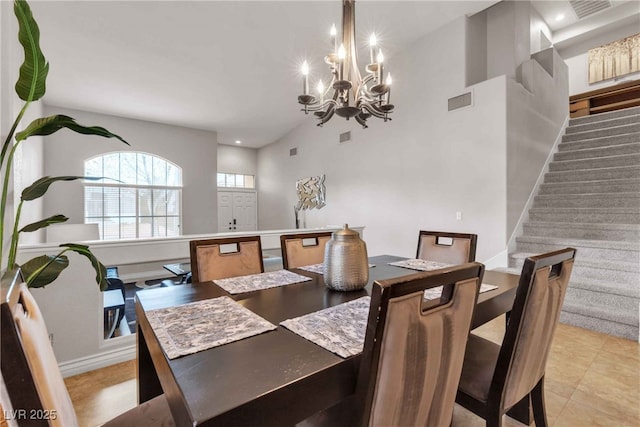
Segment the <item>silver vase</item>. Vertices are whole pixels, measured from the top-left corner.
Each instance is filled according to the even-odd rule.
[[[348,224],[344,224],[344,229],[334,232],[331,240],[327,242],[325,249],[324,263],[325,269],[324,280],[327,287],[334,290],[343,291],[350,291],[361,290],[367,285],[368,281],[369,272],[367,251],[365,242],[360,238],[358,232],[348,228]]]

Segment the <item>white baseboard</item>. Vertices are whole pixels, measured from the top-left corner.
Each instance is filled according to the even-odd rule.
[[[135,342],[132,345],[114,350],[107,351],[89,356],[61,363],[58,365],[64,378],[83,373],[102,368],[119,363],[131,360],[136,358],[136,347]]]

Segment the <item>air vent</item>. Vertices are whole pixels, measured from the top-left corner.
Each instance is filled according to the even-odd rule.
[[[454,97],[448,99],[448,111],[452,111],[458,109],[472,105],[472,92],[468,92],[461,95]]]
[[[603,10],[611,7],[611,2],[608,0],[568,0],[573,9],[579,19],[581,19]]]
[[[292,156],[296,156],[297,154],[297,147],[293,148],[291,148],[289,152],[289,155]]]
[[[351,141],[351,131],[346,131],[348,132],[341,133],[339,136],[339,142],[342,143],[348,142]]]

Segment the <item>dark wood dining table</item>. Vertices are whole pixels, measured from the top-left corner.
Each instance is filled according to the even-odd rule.
[[[169,360],[163,351],[146,315],[149,310],[169,307],[221,296],[229,296],[248,309],[274,324],[352,300],[369,294],[374,281],[413,274],[417,271],[389,265],[388,263],[406,258],[383,255],[369,258],[374,267],[370,268],[369,283],[363,291],[341,292],[329,290],[324,284],[322,275],[299,269],[291,270],[314,280],[231,296],[212,282],[186,284],[168,288],[146,290],[137,294],[136,309],[138,322],[137,349],[138,399],[142,403],[164,392],[177,425],[234,426],[279,426],[292,425],[323,409],[327,408],[354,393],[360,356],[353,356],[345,359],[309,341],[281,326],[272,331],[189,355]],[[479,294],[472,329],[510,311],[520,276],[503,272],[485,271],[483,283],[498,285],[497,289]]]

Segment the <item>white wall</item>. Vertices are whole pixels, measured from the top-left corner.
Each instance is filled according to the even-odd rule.
[[[479,238],[477,259],[487,260],[504,249],[506,241],[506,102],[506,79],[501,77],[473,86],[474,107],[447,112],[447,99],[465,91],[465,19],[461,18],[407,47],[406,54],[398,55],[387,65],[395,77],[392,98],[398,105],[391,122],[370,119],[370,129],[362,130],[356,122],[335,117],[321,129],[312,118],[277,142],[258,150],[259,195],[261,202],[259,221],[263,229],[290,227],[294,224],[295,180],[307,176],[326,174],[326,207],[306,212],[306,224],[310,227],[328,224],[356,223],[366,226],[366,241],[370,255],[389,254],[414,257],[419,229],[431,229],[478,233]],[[338,144],[338,134],[347,129],[352,131],[353,142]],[[288,150],[293,147],[298,147],[298,155],[290,158]],[[464,213],[461,221],[456,220],[456,211]]]
[[[501,1],[481,13],[486,14],[487,26],[487,77],[491,78],[502,75],[514,78],[517,67],[523,62],[529,59],[531,52],[530,34],[531,14],[532,7],[528,1]]]
[[[568,114],[568,73],[567,66],[552,48],[541,54],[553,75],[549,74],[535,59],[525,61],[519,68],[518,74],[522,80],[522,85],[514,80],[508,80],[507,91],[507,173],[508,191],[507,232],[510,236],[515,230],[520,217],[548,156]]]
[[[77,134],[69,131],[63,130],[45,138],[45,173],[52,176],[65,175],[83,175],[84,159],[107,152],[129,150],[146,152],[166,158],[182,168],[183,178],[182,203],[183,225],[182,234],[205,233],[217,231],[217,192],[216,181],[217,159],[217,134],[213,132],[149,122],[50,106],[45,106],[46,114],[65,114],[75,118],[81,124],[102,126],[121,136],[132,145],[129,147],[117,140]],[[69,217],[69,223],[84,223],[83,185],[79,182],[54,183],[45,197],[44,208],[46,215],[63,214]]]
[[[639,33],[638,23],[636,22],[598,35],[558,51],[567,64],[569,71],[569,91],[570,95],[586,92],[630,80],[640,79],[640,73],[635,73],[617,78],[591,84],[589,84],[588,75],[588,50],[594,48],[610,43],[615,41]]]
[[[235,146],[225,145],[219,144],[217,151],[217,168],[218,172],[251,175],[256,175],[257,171],[257,149]]]

